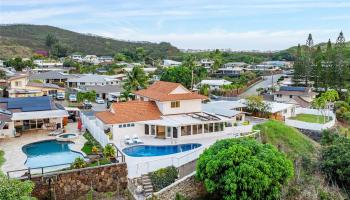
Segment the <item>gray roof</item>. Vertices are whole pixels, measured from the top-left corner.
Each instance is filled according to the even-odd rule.
[[[90,82],[97,83],[101,82],[102,83],[107,81],[111,81],[115,78],[109,76],[93,74],[88,74],[84,75],[80,76],[82,77],[74,78],[70,78],[66,81],[69,82]],[[111,80],[108,80],[109,79]]]
[[[242,112],[233,109],[238,108],[245,107],[247,106],[237,101],[214,101],[216,102],[211,102],[204,104],[202,104],[202,108],[204,112],[207,112],[217,114],[222,116],[231,117],[232,117]]]
[[[42,73],[36,74],[34,74],[30,75],[29,79],[32,80],[38,80],[55,79],[64,79],[75,78],[79,77],[79,75],[73,74],[68,74],[58,71],[51,71]]]
[[[106,85],[102,86],[85,86],[84,88],[87,90],[91,91],[93,90],[97,92],[95,93],[105,93],[118,92],[122,92],[123,90],[122,86],[120,85]]]

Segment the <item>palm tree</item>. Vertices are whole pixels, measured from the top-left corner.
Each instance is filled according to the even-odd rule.
[[[114,158],[115,158],[116,151],[114,147],[110,144],[107,144],[104,148],[103,152],[104,156],[110,160]]]
[[[314,100],[312,103],[312,107],[313,107],[320,111],[322,115],[324,118],[324,123],[325,121],[325,117],[323,113],[323,110],[326,108],[327,104],[327,100],[322,96],[320,97],[319,97],[315,99]],[[319,117],[317,117],[317,122],[319,122]]]
[[[147,86],[148,78],[145,73],[143,69],[140,67],[134,67],[131,71],[127,73],[126,82],[125,80],[124,86],[124,90],[129,91],[133,91],[138,90]]]
[[[188,55],[187,57],[186,55],[184,62],[183,61],[182,66],[187,67],[191,70],[191,90],[193,90],[194,82],[194,71],[197,65],[196,64],[195,57],[192,55]]]

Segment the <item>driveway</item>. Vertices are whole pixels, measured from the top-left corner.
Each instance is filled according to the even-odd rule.
[[[275,85],[276,84],[278,79],[282,76],[284,75],[282,74],[278,74],[276,75],[268,76],[264,76],[264,80],[254,85],[248,89],[240,95],[238,96],[242,98],[243,98],[254,95],[258,95],[258,92],[256,90],[259,88],[264,88],[271,87],[272,83]]]

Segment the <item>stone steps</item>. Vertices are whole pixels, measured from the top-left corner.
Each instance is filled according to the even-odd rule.
[[[142,175],[141,178],[142,185],[144,190],[144,193],[145,197],[151,196],[153,193],[153,188],[151,180],[148,175]]]

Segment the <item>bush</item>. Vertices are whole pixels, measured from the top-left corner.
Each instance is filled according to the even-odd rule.
[[[153,187],[155,191],[158,191],[175,182],[176,178],[178,177],[178,173],[176,168],[173,166],[169,167],[160,169],[151,173],[150,174],[150,178],[152,182]]]
[[[321,164],[321,168],[323,172],[325,172],[328,177],[332,180],[337,182],[339,186],[344,186],[346,190],[350,190],[350,139],[334,134],[330,136],[329,134],[324,134],[323,138],[323,142],[324,146],[322,147],[321,156],[322,157]]]
[[[109,159],[114,158],[116,153],[116,151],[115,149],[111,144],[107,144],[104,149],[103,152],[104,156]]]
[[[71,168],[77,169],[86,167],[87,165],[87,164],[83,158],[79,157],[77,157],[71,165]]]
[[[217,142],[202,153],[197,161],[196,176],[199,180],[203,181],[206,189],[210,193],[214,195],[219,195],[223,199],[228,199],[232,200],[239,199],[278,199],[281,195],[282,186],[287,184],[288,180],[293,177],[294,173],[293,165],[291,161],[287,159],[285,155],[277,150],[274,146],[267,144],[263,144],[251,139],[225,139]]]
[[[9,179],[4,175],[0,173],[0,199],[2,200],[6,200],[31,199],[31,193],[34,187],[34,183],[30,181],[22,181],[15,179]]]

